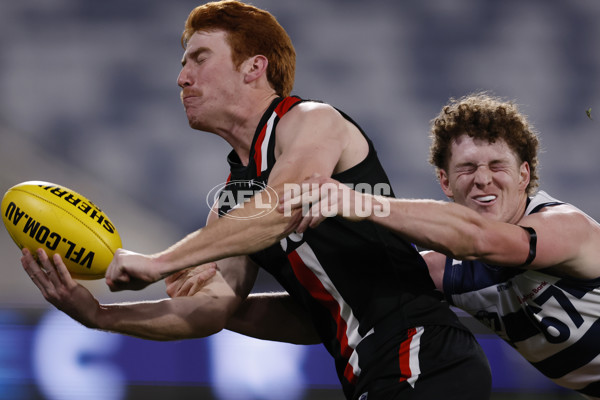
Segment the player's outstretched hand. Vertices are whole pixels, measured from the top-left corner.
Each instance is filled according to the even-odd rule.
[[[21,262],[24,269],[47,301],[74,319],[86,326],[93,327],[96,314],[99,309],[99,303],[86,288],[76,282],[71,276],[60,255],[54,254],[51,260],[43,249],[37,249],[37,260],[28,249],[23,248]]]
[[[212,262],[192,268],[189,268],[175,273],[169,276],[165,280],[167,293],[171,298],[178,297],[192,296],[201,290],[204,286],[217,272],[217,263]]]
[[[145,255],[118,248],[106,272],[105,280],[111,291],[130,290],[140,290],[162,278],[159,273],[156,259],[151,256]]]

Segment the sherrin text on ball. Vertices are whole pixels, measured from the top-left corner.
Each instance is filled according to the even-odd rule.
[[[77,279],[102,279],[115,251],[122,246],[120,236],[114,224],[102,210],[87,198],[76,192],[63,186],[43,181],[27,181],[14,186],[5,193],[1,205],[2,220],[9,234],[20,248],[28,248],[34,255],[36,249],[42,248],[50,255],[56,253],[60,254],[72,276]]]

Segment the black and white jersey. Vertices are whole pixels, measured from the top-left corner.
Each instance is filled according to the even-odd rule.
[[[581,280],[556,276],[545,270],[531,270],[490,266],[478,261],[461,261],[447,258],[443,284],[445,296],[451,304],[467,312],[486,325],[523,355],[532,365],[559,385],[596,397],[600,397],[600,279]],[[543,208],[563,204],[541,191],[530,200],[526,210],[526,215],[537,212]]]

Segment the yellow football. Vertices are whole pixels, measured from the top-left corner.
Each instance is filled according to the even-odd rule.
[[[14,186],[5,193],[1,203],[2,220],[9,234],[20,248],[27,248],[35,255],[35,249],[42,248],[51,256],[56,253],[61,255],[73,278],[90,280],[103,278],[116,250],[122,246],[120,236],[115,226],[104,212],[84,196],[66,187],[51,183],[39,181],[28,181]]]

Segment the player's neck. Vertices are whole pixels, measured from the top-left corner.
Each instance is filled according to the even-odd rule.
[[[235,116],[230,120],[235,122],[217,134],[228,142],[240,159],[243,165],[248,165],[252,142],[258,125],[262,117],[277,95],[273,93],[267,96],[260,97],[239,105],[234,114]]]

